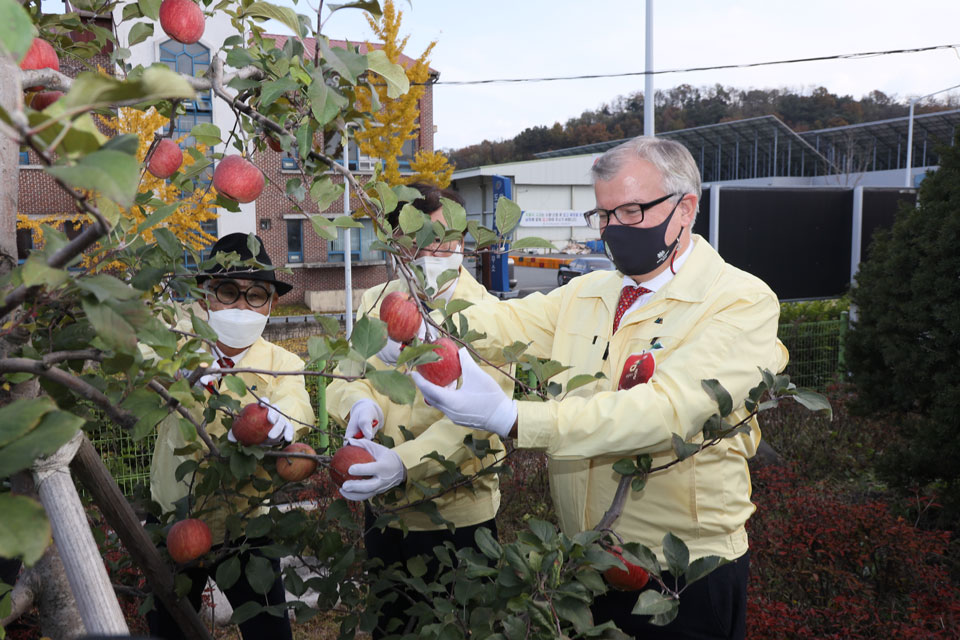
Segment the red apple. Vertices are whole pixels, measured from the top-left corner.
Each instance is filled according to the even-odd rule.
[[[271,135],[267,134],[265,137],[266,142],[270,149],[276,152],[282,152],[283,150],[280,140],[276,138]]]
[[[363,476],[354,476],[349,474],[350,467],[355,464],[375,462],[373,456],[364,449],[360,447],[347,445],[343,447],[336,452],[330,461],[329,472],[332,480],[336,483],[338,487],[341,487],[345,481],[361,479]]]
[[[168,36],[184,44],[193,44],[200,40],[204,32],[205,21],[202,9],[195,3],[190,0],[162,0],[159,11],[159,18],[162,29]]]
[[[233,420],[232,431],[238,442],[248,446],[259,445],[266,439],[273,425],[268,420],[268,408],[257,403],[252,403],[243,407],[239,415]]]
[[[186,519],[177,522],[171,527],[167,535],[167,549],[174,561],[181,564],[189,562],[205,554],[210,550],[212,543],[212,534],[207,524],[200,519]]]
[[[299,457],[279,458],[276,464],[277,471],[281,478],[290,482],[294,482],[302,480],[313,474],[317,467],[317,463],[315,460]],[[282,450],[285,452],[294,452],[315,455],[316,453],[312,447],[304,443],[298,442],[289,445]]]
[[[173,175],[180,167],[183,161],[183,154],[179,145],[173,140],[169,138],[163,138],[157,145],[153,152],[147,167],[147,170],[154,176],[161,179],[166,179]]]
[[[644,569],[625,560],[622,555],[622,547],[616,546],[608,550],[608,553],[612,554],[626,566],[627,570],[620,569],[619,567],[611,567],[604,572],[604,576],[607,582],[613,587],[620,590],[631,591],[642,589],[647,584],[649,577],[648,572]]]
[[[264,177],[260,170],[249,161],[238,155],[228,155],[219,161],[214,172],[213,181],[214,188],[225,196],[238,202],[243,203],[253,202],[263,191],[265,184]]]
[[[40,38],[34,38],[31,45],[26,54],[20,63],[20,68],[24,70],[31,70],[49,68],[59,71],[60,68],[58,55],[50,43]],[[38,91],[44,88],[40,86],[26,88],[27,91]]]
[[[38,111],[42,111],[55,102],[65,94],[63,92],[54,90],[55,91],[42,91],[34,94],[31,99],[30,104],[32,108]]]
[[[390,338],[398,342],[407,343],[415,337],[422,321],[418,305],[411,295],[404,291],[394,291],[386,296],[381,304],[380,317],[387,325],[387,331]]]
[[[444,336],[434,342],[439,348],[434,351],[441,358],[436,361],[419,365],[415,368],[425,379],[439,386],[445,386],[458,379],[462,373],[457,344],[451,339]]]

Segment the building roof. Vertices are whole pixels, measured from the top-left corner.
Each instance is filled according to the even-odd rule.
[[[371,43],[363,41],[336,40],[331,39],[329,42],[331,47],[335,47],[345,49],[349,46],[357,46],[360,54],[364,54],[371,49],[382,49],[384,45],[381,43]],[[316,49],[315,38],[303,38],[302,40],[304,47],[307,61],[312,59]],[[282,48],[290,36],[279,34],[264,34],[263,37],[275,40],[277,48]],[[409,68],[416,63],[416,60],[402,53],[399,55],[399,62],[405,68]],[[431,80],[435,82],[439,77],[439,72],[431,67],[429,69]]]

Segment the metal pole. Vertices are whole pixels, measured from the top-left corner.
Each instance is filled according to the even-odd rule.
[[[720,194],[721,186],[718,184],[711,184],[710,189],[709,218],[709,227],[710,243],[714,250],[719,251],[719,231],[720,209]]]
[[[351,228],[344,228],[344,270],[345,292],[345,330],[347,339],[351,336],[353,325],[352,284],[352,255]],[[349,128],[344,126],[343,164],[345,168],[349,170]],[[350,215],[350,182],[344,178],[344,215]]]
[[[911,99],[910,103],[908,121],[908,132],[904,182],[904,186],[908,188],[912,186],[912,178],[911,174],[912,158],[913,132],[914,114],[915,106],[917,99]]]
[[[654,85],[652,72],[653,68],[653,0],[646,0],[645,37],[645,45],[646,67],[644,97],[644,136],[655,136],[654,115]]]
[[[853,193],[852,227],[851,248],[850,280],[851,286],[858,271],[862,250],[863,205],[863,186],[860,185],[854,188]]]

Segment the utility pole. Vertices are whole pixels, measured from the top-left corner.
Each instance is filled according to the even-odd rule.
[[[653,67],[653,0],[646,0],[645,35],[645,72],[644,107],[644,136],[655,136],[654,117],[654,96]]]

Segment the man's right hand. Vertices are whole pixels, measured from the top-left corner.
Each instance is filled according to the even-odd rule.
[[[372,439],[384,423],[384,413],[377,403],[369,399],[365,398],[355,402],[350,411],[350,417],[345,432],[345,437],[349,439],[363,438]]]

